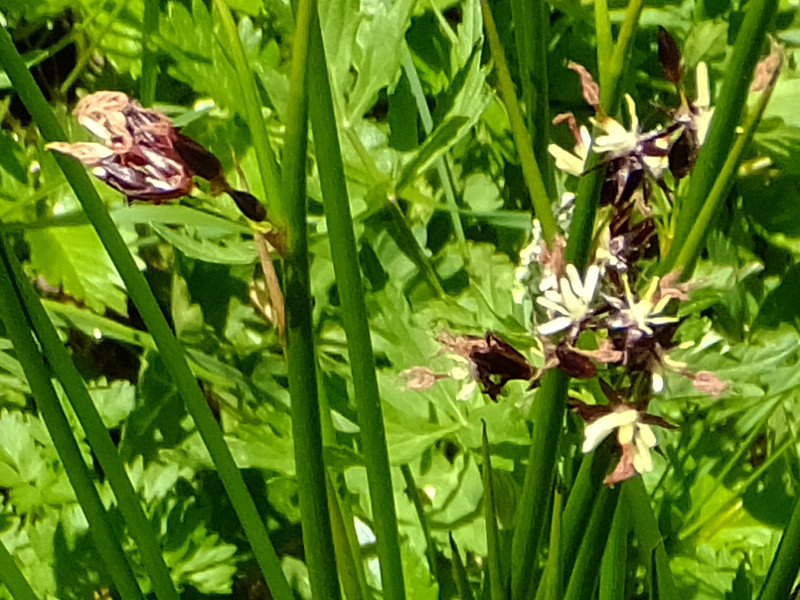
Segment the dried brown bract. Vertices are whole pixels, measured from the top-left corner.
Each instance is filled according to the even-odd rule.
[[[569,61],[567,67],[577,73],[579,77],[583,96],[587,103],[597,111],[600,111],[600,94],[599,87],[585,67],[573,61]]]

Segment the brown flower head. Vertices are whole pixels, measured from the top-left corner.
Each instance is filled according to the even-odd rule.
[[[125,195],[128,201],[145,200],[158,203],[188,195],[193,187],[192,175],[197,175],[210,181],[212,194],[227,192],[246,216],[252,220],[261,221],[267,216],[262,204],[249,193],[233,190],[225,180],[221,164],[218,159],[204,148],[178,131],[167,116],[158,111],[142,107],[139,103],[120,92],[102,91],[83,97],[73,113],[82,126],[100,139],[102,143],[85,142],[72,144],[60,142],[47,144],[48,149],[73,157],[91,168],[94,175],[111,187]]]
[[[523,355],[492,332],[487,332],[483,338],[466,335],[454,335],[444,330],[437,336],[437,340],[442,346],[444,352],[452,352],[468,360],[472,374],[481,385],[483,390],[492,400],[496,400],[506,383],[511,380],[530,380],[534,375],[534,369]]]

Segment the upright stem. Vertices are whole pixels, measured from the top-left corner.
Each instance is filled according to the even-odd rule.
[[[270,220],[280,227],[284,218],[282,202],[280,200],[280,171],[269,140],[261,109],[262,103],[258,95],[256,83],[230,10],[224,0],[214,0],[214,5],[221,21],[228,48],[231,53],[240,88],[244,113],[257,157],[266,202],[271,212]]]
[[[384,598],[388,600],[406,600],[393,490],[381,404],[375,371],[375,367],[349,201],[344,176],[342,160],[325,55],[319,23],[315,21],[312,26],[309,54],[309,86],[314,100],[309,107],[335,274],[341,302],[343,325],[346,333],[350,365],[353,377],[354,393],[361,433],[360,437],[367,474],[381,573]]]
[[[316,22],[316,2],[312,0],[299,0],[297,4],[286,121],[286,133],[283,164],[283,196],[287,218],[286,305],[287,358],[292,410],[292,424],[305,553],[314,597],[336,600],[340,593],[330,519],[327,503],[326,476],[322,454],[322,439],[317,384],[309,268],[307,225],[306,171],[308,92],[306,80],[309,37],[312,22]]]
[[[519,156],[524,178],[532,201],[536,218],[540,221],[544,238],[549,245],[558,231],[551,205],[551,199],[546,188],[536,159],[530,134],[525,125],[519,106],[511,77],[506,63],[504,50],[501,44],[487,0],[481,0],[481,5],[485,32],[494,62],[500,95],[506,108],[513,137]]]
[[[559,370],[551,370],[544,377],[533,408],[534,429],[529,454],[528,465],[518,506],[512,544],[512,600],[527,598],[531,579],[531,567],[535,564],[541,532],[554,477],[556,449],[560,435],[565,407],[564,402],[569,385],[569,377]],[[600,169],[594,168],[599,162],[599,158],[592,155],[587,169],[589,173],[582,178],[578,186],[575,209],[570,227],[568,243],[565,252],[565,260],[575,265],[580,270],[584,269],[590,257],[591,241],[598,199],[604,176]],[[610,70],[608,85],[611,93],[600,93],[616,105],[618,96],[615,92],[621,72],[616,66],[627,55],[641,8],[638,0],[633,0],[629,5],[624,25],[613,53],[614,68]],[[483,1],[485,14],[488,9]]]

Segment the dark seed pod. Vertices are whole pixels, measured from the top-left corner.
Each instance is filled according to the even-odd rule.
[[[247,192],[235,190],[228,190],[228,193],[234,201],[239,209],[246,217],[254,221],[264,221],[266,218],[266,210],[263,204],[261,204],[257,198]]]
[[[566,374],[574,378],[587,379],[593,377],[597,372],[595,365],[589,358],[577,352],[573,348],[563,343],[558,345],[555,352],[559,362],[558,368]]]
[[[691,129],[685,129],[671,147],[669,154],[669,167],[670,171],[675,178],[679,180],[686,176],[693,169],[698,150],[698,146],[696,134]]]
[[[192,139],[180,133],[176,133],[176,138],[174,144],[174,148],[189,169],[196,175],[202,178],[210,181],[224,178],[222,166],[219,160],[214,155]]]
[[[511,380],[529,380],[533,375],[533,369],[522,354],[491,332],[487,332],[485,339],[485,344],[477,345],[469,351],[469,359],[473,364],[476,373],[476,377],[481,383],[484,391],[494,401],[506,383]]]
[[[681,62],[681,54],[674,39],[663,27],[659,26],[658,39],[658,53],[660,62],[665,76],[668,80],[676,85],[680,83],[682,77]]]

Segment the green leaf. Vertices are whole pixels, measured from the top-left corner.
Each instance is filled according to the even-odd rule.
[[[800,175],[800,127],[786,125],[781,118],[772,118],[761,122],[753,140],[758,149],[768,155],[777,166],[781,168],[783,174],[794,176]],[[779,196],[771,200],[780,200]]]
[[[31,248],[31,268],[35,273],[44,277],[49,284],[62,287],[65,293],[86,305],[93,310],[101,314],[108,308],[123,316],[127,311],[127,299],[122,282],[104,248],[93,228],[89,226],[61,227],[26,231],[26,238]]]
[[[465,179],[463,197],[468,206],[474,211],[487,213],[502,207],[503,203],[500,197],[500,192],[497,186],[487,174],[483,173],[475,173],[470,175]]]
[[[400,0],[391,4],[386,4],[380,1],[369,2],[361,14],[362,19],[355,37],[355,44],[352,51],[352,64],[358,75],[354,86],[349,95],[349,103],[347,109],[348,120],[352,123],[360,119],[376,100],[378,91],[385,87],[393,87],[399,77],[401,61],[400,46],[409,23],[411,9],[414,4],[414,0]]]
[[[183,227],[176,229],[160,224],[152,224],[153,229],[166,241],[189,257],[211,263],[222,264],[253,264],[258,258],[254,242],[250,240],[244,240],[237,236],[229,236],[210,238],[204,236],[202,229]]]
[[[453,425],[446,427],[425,422],[407,422],[401,423],[388,422],[386,426],[386,432],[391,464],[398,465],[407,463],[418,457],[428,448],[440,439],[458,430],[460,425]]]

